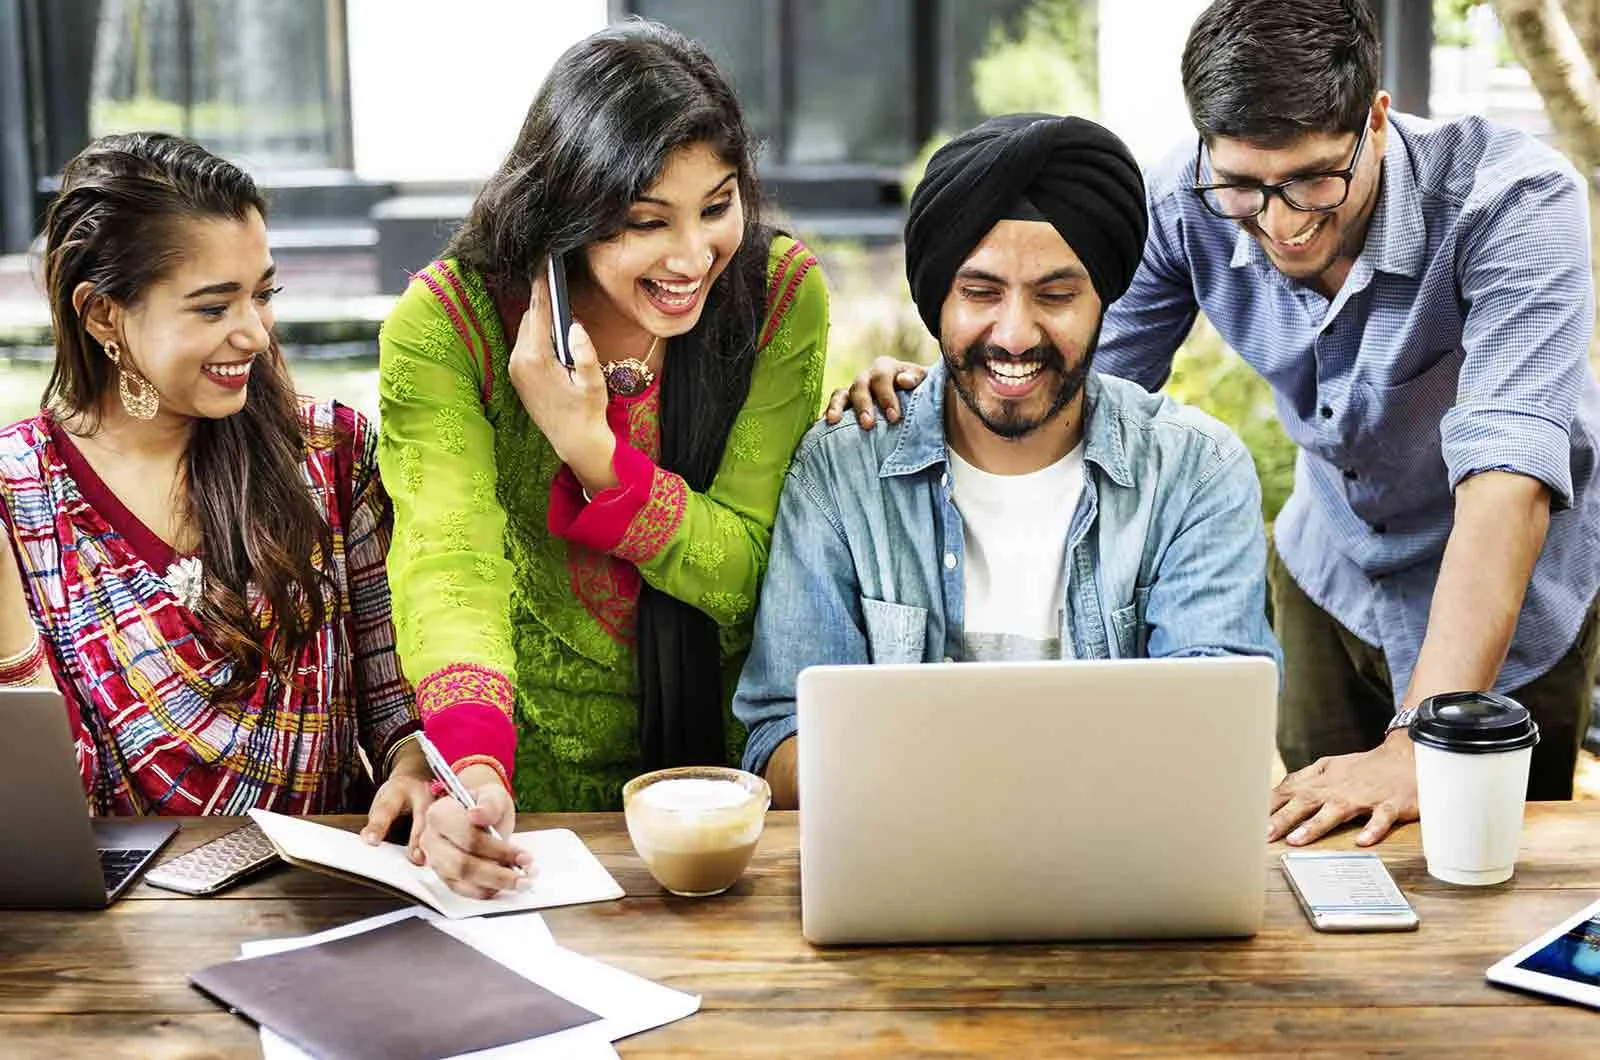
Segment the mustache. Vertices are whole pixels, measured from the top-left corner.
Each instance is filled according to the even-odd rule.
[[[989,362],[1040,362],[1044,368],[1065,372],[1067,367],[1065,358],[1058,347],[1046,340],[1021,353],[1014,353],[1001,346],[980,342],[970,345],[962,352],[958,369],[969,370],[986,366]]]

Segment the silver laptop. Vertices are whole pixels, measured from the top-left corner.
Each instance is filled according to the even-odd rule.
[[[75,753],[62,697],[55,689],[0,689],[0,718],[4,718],[5,738],[0,741],[0,908],[100,908],[120,896],[177,830],[177,823],[169,819],[91,818],[75,762]]]
[[[1266,836],[1278,684],[1276,665],[1263,657],[1188,659],[814,667],[801,672],[798,685],[802,924],[805,938],[817,944],[1248,936],[1260,928],[1265,886]]]

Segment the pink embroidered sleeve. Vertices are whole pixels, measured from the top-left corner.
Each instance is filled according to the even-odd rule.
[[[515,693],[508,677],[494,670],[471,664],[456,664],[430,674],[419,684],[417,692],[418,707],[427,736],[457,772],[471,764],[485,764],[494,768],[510,792],[516,745],[516,731],[512,713]]]
[[[569,468],[563,466],[552,485],[548,522],[551,533],[597,551],[608,552],[633,564],[642,564],[657,555],[677,531],[688,504],[689,489],[682,477],[661,468],[645,454],[619,439],[612,466],[620,484],[585,501],[580,484]]]
[[[779,497],[793,450],[819,413],[827,334],[827,293],[821,270],[802,244],[781,236],[771,246],[769,313],[746,401],[733,423],[714,479],[703,492],[690,491],[682,478],[658,466],[651,458],[654,419],[630,415],[613,401],[606,418],[619,442],[612,466],[620,484],[585,501],[577,480],[564,468],[552,485],[549,528],[553,534],[633,564],[646,583],[702,610],[725,628],[749,628]]]

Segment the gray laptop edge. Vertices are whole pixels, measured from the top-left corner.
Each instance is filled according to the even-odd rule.
[[[1264,657],[1191,659],[813,667],[799,675],[798,696],[802,925],[805,938],[817,944],[1248,936],[1260,928],[1266,877],[1266,828],[1278,689],[1277,666]]]
[[[90,818],[76,765],[74,748],[61,695],[53,689],[0,689],[0,719],[4,719],[5,738],[0,743],[0,908],[102,908],[121,895],[177,829],[176,821],[148,818]],[[107,863],[118,866],[115,886],[107,888],[107,874],[102,869],[101,850],[107,851]]]

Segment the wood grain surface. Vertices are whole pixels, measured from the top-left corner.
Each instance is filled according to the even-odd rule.
[[[1517,874],[1508,884],[1483,889],[1455,888],[1426,876],[1415,825],[1401,829],[1378,850],[1423,920],[1416,933],[1338,935],[1313,932],[1275,866],[1281,848],[1269,849],[1262,868],[1267,900],[1264,930],[1252,940],[818,949],[799,937],[797,823],[793,814],[772,813],[752,869],[732,891],[715,899],[678,899],[660,890],[631,849],[620,815],[527,815],[519,828],[570,827],[584,838],[628,893],[621,901],[546,911],[555,938],[575,950],[703,997],[703,1010],[687,1020],[619,1044],[624,1057],[900,1057],[1161,1055],[1600,1055],[1600,1014],[1491,987],[1482,976],[1488,965],[1600,895],[1600,803],[1530,804]],[[237,955],[240,941],[317,931],[399,906],[377,890],[282,866],[215,898],[193,899],[141,885],[104,912],[0,912],[0,1057],[198,1058],[259,1055],[255,1029],[187,986],[188,972]],[[165,856],[170,857],[240,823],[232,819],[196,819],[187,823]],[[1354,832],[1344,832],[1324,846],[1352,846]],[[358,818],[329,818],[355,828]]]

